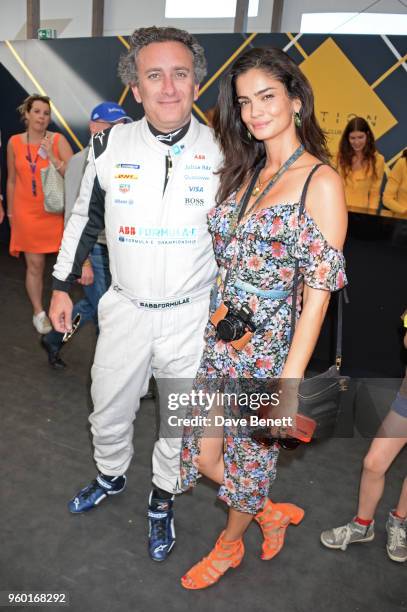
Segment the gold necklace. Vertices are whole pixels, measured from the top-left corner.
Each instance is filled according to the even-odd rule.
[[[255,197],[262,191],[264,185],[270,181],[275,175],[276,174],[271,175],[266,179],[264,181],[260,181],[260,173],[258,179],[258,180],[256,185],[252,191],[252,196]]]

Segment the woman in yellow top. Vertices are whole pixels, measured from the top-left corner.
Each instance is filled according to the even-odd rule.
[[[383,204],[389,209],[395,212],[402,213],[407,213],[407,149],[405,149],[402,155],[394,165],[389,175],[383,197]]]
[[[337,159],[337,168],[345,183],[345,195],[348,208],[362,208],[377,211],[379,204],[381,185],[384,173],[384,157],[376,149],[374,135],[366,120],[360,117],[354,117],[347,125],[341,137]]]

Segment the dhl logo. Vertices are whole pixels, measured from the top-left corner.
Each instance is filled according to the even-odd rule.
[[[115,179],[124,180],[136,180],[138,179],[138,175],[134,174],[125,174],[119,173],[114,176]]]

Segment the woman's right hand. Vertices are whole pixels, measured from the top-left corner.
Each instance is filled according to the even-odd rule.
[[[267,390],[268,395],[273,396],[273,402],[268,403],[262,405],[259,411],[260,418],[273,419],[274,423],[277,419],[278,424],[269,427],[271,435],[276,438],[285,437],[288,435],[287,431],[291,428],[295,428],[295,419],[298,412],[298,390],[300,381],[295,379],[274,379]]]

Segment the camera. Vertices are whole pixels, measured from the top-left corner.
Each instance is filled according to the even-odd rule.
[[[238,309],[233,309],[229,303],[225,303],[224,305],[227,309],[224,317],[217,322],[216,329],[217,334],[220,339],[226,342],[230,342],[238,340],[244,336],[249,331],[254,332],[256,328],[255,327],[251,320],[253,314],[250,308],[245,303]]]

